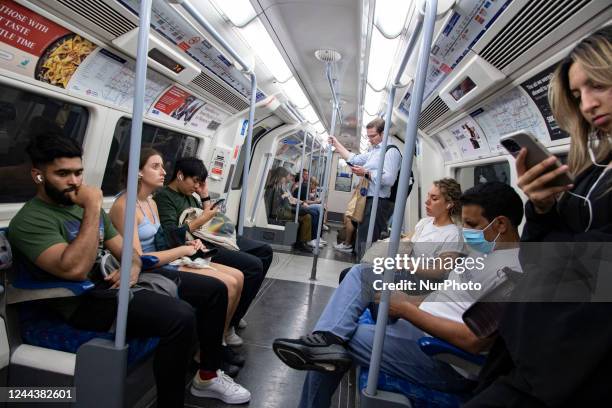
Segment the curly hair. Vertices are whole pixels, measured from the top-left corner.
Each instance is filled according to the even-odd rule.
[[[457,221],[461,214],[461,207],[460,198],[462,194],[461,186],[455,179],[451,178],[445,178],[434,181],[433,183],[440,191],[445,200],[452,206],[448,211],[451,218],[455,221]]]

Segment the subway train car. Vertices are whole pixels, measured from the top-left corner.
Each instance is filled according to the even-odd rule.
[[[612,241],[609,198],[612,116],[612,4],[601,0],[0,0],[0,379],[0,404],[94,407],[223,407],[242,404],[257,408],[314,407],[519,407],[610,406],[612,393],[604,382],[612,368],[605,278],[607,242]],[[497,263],[493,279],[445,292],[444,285],[467,279],[458,260],[477,254],[482,261],[509,250],[516,256],[506,264]],[[432,253],[452,266],[418,267],[397,287],[401,256],[415,255],[420,242],[441,246]],[[565,303],[545,304],[551,297],[509,301],[521,288],[547,284],[546,277],[571,292]],[[582,242],[583,247],[536,248],[540,262],[556,260],[566,279],[554,279],[554,268],[540,265],[518,241]],[[585,281],[580,290],[581,298],[568,288]]]

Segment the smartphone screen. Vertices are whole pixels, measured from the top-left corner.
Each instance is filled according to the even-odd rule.
[[[220,205],[226,200],[224,199],[220,199],[214,203],[211,208],[215,208]]]

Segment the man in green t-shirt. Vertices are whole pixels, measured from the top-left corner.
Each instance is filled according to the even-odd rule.
[[[108,216],[102,209],[102,193],[100,189],[83,183],[82,149],[75,141],[60,134],[40,134],[32,140],[27,150],[32,162],[31,174],[36,187],[36,196],[24,205],[10,223],[8,235],[20,273],[30,272],[28,279],[82,281],[90,278],[95,284],[95,289],[77,297],[39,301],[41,307],[58,311],[69,324],[79,329],[108,332],[114,322],[117,309],[116,289],[120,283],[120,271],[116,270],[104,277],[94,265],[103,248],[109,250],[117,259],[121,256],[122,238],[113,227]],[[161,407],[182,407],[184,402],[185,376],[192,350],[192,341],[197,328],[202,353],[209,357],[205,364],[201,361],[199,375],[206,374],[206,381],[200,380],[199,388],[215,398],[227,397],[228,380],[216,374],[221,365],[221,345],[227,306],[227,292],[222,282],[195,274],[186,274],[179,286],[179,299],[148,290],[134,290],[128,308],[127,335],[131,337],[160,337],[160,342],[155,352],[154,371],[157,389],[157,405]],[[141,268],[140,257],[135,252],[130,270],[130,287],[137,282]],[[248,401],[247,396],[241,395],[240,403]]]

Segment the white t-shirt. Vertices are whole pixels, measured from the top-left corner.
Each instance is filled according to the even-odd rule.
[[[505,276],[500,271],[506,267],[518,272],[523,272],[518,258],[519,252],[518,248],[496,250],[486,255],[472,251],[467,256],[472,258],[483,257],[484,268],[480,270],[475,268],[470,270],[466,268],[464,272],[458,273],[457,268],[450,272],[447,279],[460,283],[477,282],[482,285],[481,290],[443,290],[435,291],[426,297],[420,305],[420,309],[433,315],[462,323],[462,315],[474,302],[487,291],[501,283]]]
[[[427,217],[422,219],[416,224],[414,234],[410,240],[414,243],[413,248],[413,256],[421,256],[421,255],[434,257],[447,252],[456,252],[465,253],[462,234],[459,226],[455,224],[451,224],[443,226],[437,226],[433,224],[434,217]]]

